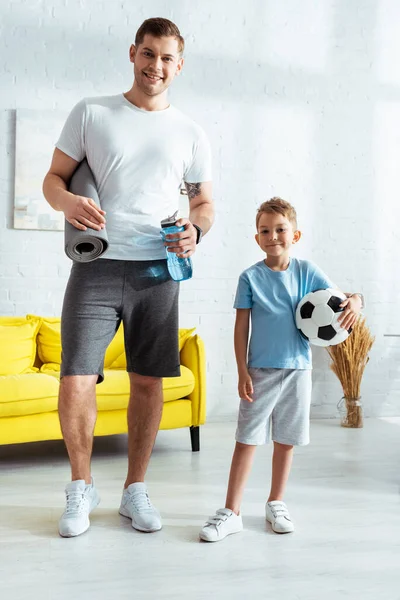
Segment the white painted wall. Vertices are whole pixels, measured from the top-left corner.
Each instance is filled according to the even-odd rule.
[[[62,233],[12,230],[12,216],[15,145],[15,108],[68,110],[83,96],[117,93],[130,88],[132,73],[127,51],[142,20],[152,16],[165,16],[177,22],[187,41],[185,70],[172,88],[172,101],[203,125],[213,143],[217,223],[202,244],[195,259],[195,278],[182,286],[181,325],[196,325],[207,346],[209,419],[233,418],[237,409],[236,376],[232,339],[234,313],[231,307],[239,272],[261,257],[253,240],[256,206],[273,195],[280,195],[296,205],[304,237],[296,255],[314,260],[346,291],[364,291],[368,305],[366,313],[376,341],[364,380],[363,396],[367,415],[400,415],[400,338],[386,338],[385,334],[400,334],[399,300],[400,296],[398,166],[400,151],[400,38],[398,31],[400,8],[396,0],[279,0],[236,2],[203,0],[200,4],[182,1],[52,0],[2,0],[0,24],[0,314],[58,314],[70,264],[63,253]],[[333,417],[342,392],[329,368],[325,351],[315,352],[313,416]]]

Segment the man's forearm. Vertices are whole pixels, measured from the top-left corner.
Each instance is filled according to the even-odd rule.
[[[213,224],[214,220],[214,209],[213,205],[209,203],[205,203],[194,208],[190,210],[189,217],[190,222],[195,224],[199,226],[203,230],[203,234],[207,233],[210,229]]]
[[[63,211],[67,203],[70,202],[74,195],[67,191],[67,185],[63,179],[57,175],[50,173],[48,173],[45,178],[43,184],[43,193],[50,206],[57,211]]]

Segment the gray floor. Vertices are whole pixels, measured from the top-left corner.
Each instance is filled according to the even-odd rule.
[[[271,447],[259,448],[243,506],[245,531],[213,545],[198,541],[198,531],[207,515],[223,505],[235,424],[209,424],[202,429],[202,451],[195,454],[190,453],[187,429],[159,433],[147,479],[153,501],[162,513],[165,528],[159,533],[142,534],[133,530],[129,522],[117,513],[126,464],[126,440],[124,436],[96,440],[92,469],[103,501],[93,514],[91,530],[79,538],[64,540],[57,536],[57,521],[63,506],[63,489],[69,474],[62,442],[0,447],[1,486],[0,507],[0,596],[2,600],[63,599],[203,599],[337,600],[342,598],[384,600],[400,600],[400,512],[399,477],[400,419],[382,420],[367,420],[363,430],[342,429],[336,420],[312,421],[312,445],[297,450],[286,500],[296,526],[296,533],[283,536],[275,535],[262,517],[270,473]]]

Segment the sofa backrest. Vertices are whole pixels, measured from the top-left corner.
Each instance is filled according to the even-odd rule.
[[[3,355],[3,370],[9,369],[16,373],[34,371],[42,368],[50,370],[58,370],[61,363],[61,352],[60,317],[44,317],[37,315],[29,314],[24,317],[0,317],[0,362]],[[126,369],[126,360],[124,346],[124,332],[122,322],[106,351],[104,364],[105,368]],[[179,330],[179,348],[181,351],[187,339],[193,335],[195,328]],[[0,374],[2,368],[0,363]]]

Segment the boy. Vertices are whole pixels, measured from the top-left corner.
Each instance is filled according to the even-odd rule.
[[[309,444],[309,415],[311,395],[311,353],[308,341],[299,334],[295,322],[295,308],[305,294],[319,289],[336,287],[320,269],[308,261],[290,258],[290,247],[301,239],[301,233],[298,229],[295,209],[286,201],[275,197],[259,206],[256,220],[257,232],[255,238],[266,258],[247,269],[240,275],[234,306],[237,310],[234,341],[238,373],[238,392],[241,399],[236,436],[236,445],[233,457],[225,506],[206,522],[200,533],[200,539],[207,541],[218,541],[243,529],[240,507],[245,484],[250,471],[256,446],[267,443],[272,439],[274,443],[271,490],[266,504],[266,518],[276,533],[290,533],[294,527],[283,499],[285,487],[290,471],[294,446]],[[347,329],[355,323],[362,306],[362,295],[346,293],[347,299],[340,305],[345,308],[340,318],[341,326]],[[250,314],[252,325],[249,352],[248,345]]]

